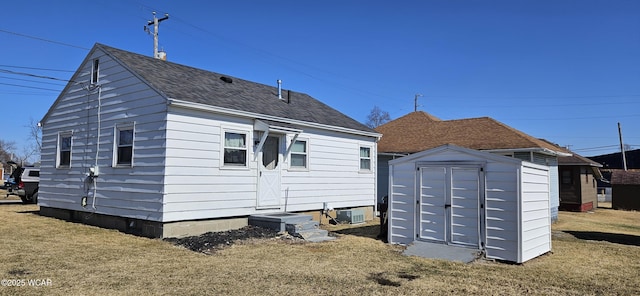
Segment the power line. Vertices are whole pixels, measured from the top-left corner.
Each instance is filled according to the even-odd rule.
[[[602,98],[625,97],[640,97],[640,94],[618,94],[614,95],[601,95],[567,96],[460,96],[438,95],[430,95],[431,98],[454,98],[471,99],[495,99],[499,98],[506,99],[568,99],[575,98],[573,99],[592,98]]]
[[[30,92],[26,92],[8,91],[1,91],[1,94],[4,95],[11,95],[30,96],[50,96],[50,94],[44,93]]]
[[[47,68],[28,67],[21,66],[7,65],[0,65],[0,67],[13,68],[23,69],[38,70],[48,71],[61,72],[66,72],[73,73],[76,71],[72,70],[53,69]]]
[[[4,69],[0,69],[1,74],[2,73],[6,73],[10,74],[27,76],[32,77],[46,79],[54,80],[59,81],[70,82],[71,80],[57,78],[55,77],[40,75],[23,72],[18,72]]]
[[[618,147],[618,145],[606,145],[608,146],[604,146],[590,147],[586,148],[572,149],[572,151],[581,151],[596,150],[600,150],[614,148]]]
[[[70,47],[76,48],[78,49],[89,50],[91,49],[79,46],[61,42],[56,41],[43,38],[24,34],[19,33],[6,30],[0,29],[0,32],[5,32],[3,33],[11,34],[23,37],[51,43]]]
[[[246,48],[254,52],[270,58],[263,60],[268,63],[273,63],[274,58],[302,66],[308,68],[314,69],[334,76],[338,75],[336,74],[314,66],[296,61],[270,52],[247,44],[239,41],[221,36],[203,28],[186,21],[178,17],[172,16],[176,21],[192,28],[210,35],[223,41]],[[327,84],[333,85],[344,90],[354,91],[364,95],[377,97],[385,99],[394,99],[389,97],[381,95],[378,93],[354,87],[349,84],[344,84],[334,81],[325,79],[294,67],[281,63],[277,63],[278,66],[289,69],[289,70]],[[141,4],[141,7],[152,11],[162,11],[143,4]]]
[[[16,78],[3,76],[0,75],[0,78],[14,80],[30,82],[37,83],[55,85],[60,86],[64,86],[64,84],[49,82],[36,81],[32,80]]]
[[[31,86],[20,85],[16,84],[2,83],[0,83],[0,85],[4,85],[11,86],[27,88],[43,90],[54,91],[58,92],[61,90],[59,89],[55,89],[43,88]]]
[[[578,117],[568,117],[554,118],[542,117],[544,116],[537,118],[501,118],[501,120],[522,121],[537,121],[560,120],[579,120],[598,119],[621,118],[630,118],[634,117],[635,118],[640,117],[640,114],[631,114],[627,115],[623,115],[601,116]]]

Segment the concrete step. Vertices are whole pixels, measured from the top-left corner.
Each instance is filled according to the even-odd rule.
[[[301,223],[307,221],[312,220],[312,216],[308,215],[297,214],[289,213],[274,213],[270,214],[250,215],[248,221],[250,225],[252,225],[274,229],[281,232],[286,231],[286,224],[294,224]]]
[[[304,230],[297,232],[293,234],[292,235],[300,237],[306,240],[309,240],[319,238],[323,238],[328,236],[328,232],[327,230],[319,229],[315,229],[311,230]]]
[[[335,239],[335,237],[328,236],[328,231],[319,228],[319,222],[313,220],[312,216],[308,215],[288,213],[272,213],[274,214],[253,215],[249,217],[249,224],[274,229],[282,232],[287,231],[290,235],[298,237],[311,242],[321,242]]]
[[[313,220],[309,220],[307,221],[301,222],[293,224],[287,223],[286,226],[286,231],[290,233],[291,234],[306,230],[310,230],[319,229],[319,222]]]

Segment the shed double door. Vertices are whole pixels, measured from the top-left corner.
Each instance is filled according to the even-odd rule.
[[[479,166],[465,166],[444,165],[440,166],[424,166],[418,168],[419,187],[417,219],[418,233],[417,238],[422,240],[447,244],[479,247],[480,241],[481,212],[480,208],[482,171]]]

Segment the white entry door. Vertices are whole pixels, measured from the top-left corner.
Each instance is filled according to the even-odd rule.
[[[280,207],[281,193],[280,146],[280,138],[275,136],[268,136],[262,148],[260,161],[258,167],[259,180],[258,185],[258,194],[257,207],[262,208],[276,208]]]
[[[426,166],[419,169],[419,203],[418,217],[419,229],[418,238],[425,240],[443,243],[479,247],[481,214],[479,210],[481,187],[481,171],[479,166]]]

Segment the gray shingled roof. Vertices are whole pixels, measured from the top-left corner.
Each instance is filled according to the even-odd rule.
[[[253,82],[234,77],[161,60],[111,47],[101,44],[94,45],[101,49],[116,59],[155,88],[163,93],[167,98],[272,116],[282,118],[327,125],[374,133],[374,130],[319,101],[306,94],[287,90],[282,91],[283,100],[278,99],[277,87]],[[228,77],[232,82],[225,82],[221,77]]]

